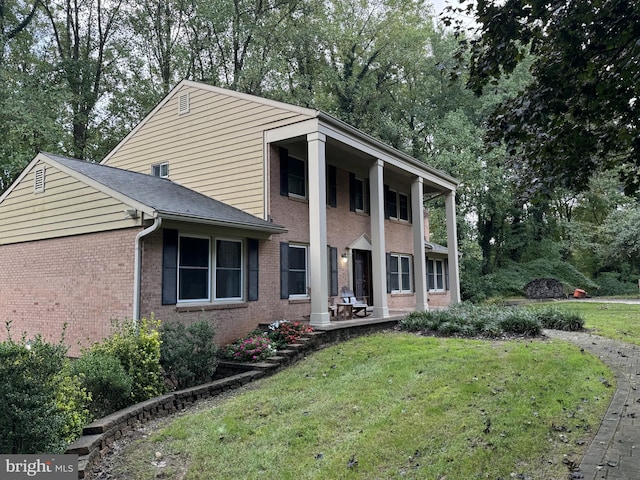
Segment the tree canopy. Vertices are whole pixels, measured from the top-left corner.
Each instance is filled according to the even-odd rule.
[[[591,176],[605,170],[618,169],[628,193],[637,192],[640,186],[640,3],[634,0],[507,0],[502,2],[481,0],[474,4],[463,0],[462,7],[450,7],[445,22],[455,24],[453,13],[475,13],[478,25],[475,37],[463,39],[462,44],[470,53],[468,86],[478,94],[493,87],[497,79],[512,72],[519,63],[531,56],[532,80],[515,98],[505,101],[496,109],[488,124],[487,139],[493,144],[504,143],[520,180],[533,192],[548,191],[560,185],[575,190],[586,190]]]

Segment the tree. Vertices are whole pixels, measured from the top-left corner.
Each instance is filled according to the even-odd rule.
[[[34,18],[36,14],[40,1],[35,0],[26,4],[10,0],[0,0],[0,65],[2,65],[5,54],[5,47],[9,41],[13,39],[27,28]]]
[[[449,13],[475,11],[479,37],[462,40],[462,45],[471,52],[468,86],[478,94],[490,87],[503,75],[511,73],[517,65],[529,56],[535,58],[530,68],[533,78],[529,85],[516,97],[501,104],[492,116],[487,135],[490,145],[505,142],[513,168],[517,171],[523,185],[531,186],[530,193],[550,191],[558,185],[579,191],[587,189],[590,177],[602,171],[622,167],[620,171],[628,193],[637,191],[640,186],[640,81],[640,3],[629,0],[508,0],[503,2],[481,0],[474,6],[471,2],[458,8],[450,6]],[[451,25],[454,18],[450,15],[445,21]]]
[[[69,149],[72,156],[83,159],[93,157],[91,150],[91,135],[100,131],[93,128],[99,120],[99,104],[105,97],[110,89],[104,84],[118,71],[121,45],[126,33],[121,29],[126,0],[90,0],[86,2],[79,2],[75,0],[51,0],[42,4],[49,20],[55,48],[58,56],[58,65],[68,91],[68,107],[71,112],[71,126],[72,140]]]

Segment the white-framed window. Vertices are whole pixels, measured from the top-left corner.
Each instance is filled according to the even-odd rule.
[[[409,293],[413,291],[412,286],[412,278],[411,255],[391,254],[390,257],[390,272],[389,270],[391,293]]]
[[[45,190],[45,183],[46,169],[43,165],[34,171],[34,193],[43,193]]]
[[[211,250],[210,245],[210,239],[207,237],[179,235],[178,254],[178,301],[210,301],[210,267],[211,261],[210,254]]]
[[[151,174],[154,176],[163,178],[167,178],[169,174],[169,166],[168,162],[163,162],[165,163],[161,163],[152,165],[151,170]]]
[[[436,259],[431,259],[427,258],[427,282],[429,291],[445,291],[446,287],[445,278],[445,264],[444,260]]]
[[[308,246],[302,245],[289,244],[288,251],[288,281],[289,297],[306,297],[308,294],[308,276],[309,272],[308,265]]]
[[[216,239],[215,250],[215,300],[241,300],[243,288],[243,245],[242,241],[229,239]]]
[[[385,194],[385,204],[386,214],[389,218],[409,222],[410,220],[410,214],[409,195],[405,193],[399,192],[390,188],[387,188]]]

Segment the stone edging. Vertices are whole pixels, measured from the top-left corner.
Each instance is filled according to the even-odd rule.
[[[311,352],[349,338],[387,329],[396,325],[397,320],[371,325],[360,325],[324,331],[315,331],[302,338],[299,344],[289,345],[286,350],[278,351],[278,355],[257,363],[244,363],[220,361],[215,376],[220,377],[209,383],[174,392],[144,401],[99,419],[84,427],[82,436],[67,447],[65,454],[79,454],[78,479],[89,479],[93,467],[110,449],[113,443],[127,433],[154,419],[168,416],[176,412],[184,410],[198,401],[219,395],[226,391],[235,389],[255,380],[274,373],[304,357]]]

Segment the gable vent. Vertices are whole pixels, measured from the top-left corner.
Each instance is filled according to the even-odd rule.
[[[34,193],[41,193],[45,191],[45,167],[41,167],[34,171]]]
[[[190,108],[190,99],[188,91],[187,93],[184,93],[179,96],[178,109],[178,113],[180,114],[184,114],[189,112]]]

